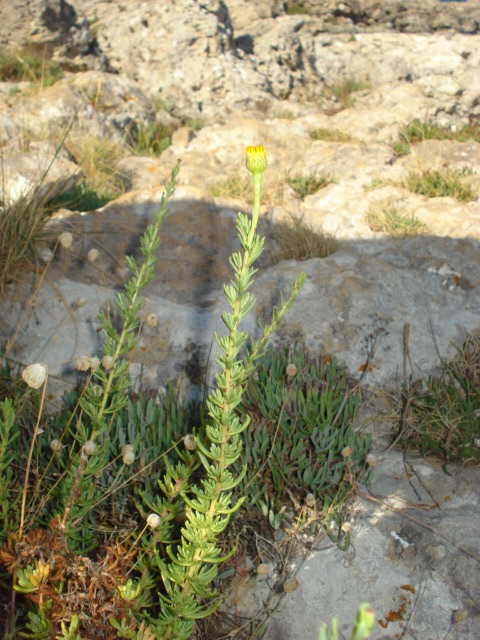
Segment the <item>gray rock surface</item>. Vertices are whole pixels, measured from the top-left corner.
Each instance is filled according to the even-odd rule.
[[[480,618],[477,606],[479,595],[478,564],[480,560],[478,544],[479,510],[478,473],[472,469],[453,469],[449,477],[438,467],[418,459],[407,458],[406,464],[401,454],[390,451],[380,456],[374,479],[369,491],[364,493],[357,499],[350,517],[352,545],[347,552],[341,552],[325,537],[317,542],[300,567],[300,559],[290,565],[289,576],[296,574],[299,588],[293,593],[285,593],[279,610],[272,618],[265,637],[271,640],[316,638],[320,622],[338,618],[340,637],[349,639],[359,602],[368,601],[374,608],[378,620],[372,640],[384,640],[402,637],[442,640],[450,633],[450,637],[473,640],[479,638]],[[260,576],[250,584],[259,603],[275,604],[279,597],[274,592],[278,575],[273,570],[268,582]]]

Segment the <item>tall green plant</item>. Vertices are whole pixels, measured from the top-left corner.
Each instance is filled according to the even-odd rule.
[[[223,289],[231,309],[221,315],[228,332],[223,336],[214,335],[219,347],[217,358],[220,369],[216,376],[216,388],[207,399],[209,418],[206,428],[207,442],[195,435],[195,444],[205,475],[197,485],[191,483],[192,467],[181,463],[161,487],[167,500],[172,498],[171,486],[180,487],[178,491],[185,504],[185,521],[178,546],[170,544],[166,547],[166,557],[156,556],[166,593],[161,595],[161,617],[150,623],[162,629],[162,638],[180,640],[190,638],[196,620],[208,616],[219,606],[220,601],[211,585],[218,572],[217,566],[233,554],[233,550],[223,558],[216,541],[227,526],[231,516],[242,504],[243,499],[234,500],[233,491],[244,477],[245,466],[239,474],[232,473],[235,462],[239,459],[242,449],[241,435],[249,423],[249,416],[240,421],[239,411],[248,378],[255,369],[255,361],[261,355],[270,335],[274,332],[304,284],[305,276],[301,274],[292,286],[289,299],[273,309],[273,319],[269,325],[261,327],[262,337],[254,342],[248,355],[241,355],[249,335],[240,330],[241,321],[254,306],[255,298],[250,290],[255,272],[254,265],[263,251],[264,240],[256,233],[260,206],[261,176],[267,165],[264,147],[246,147],[246,164],[254,179],[254,203],[252,217],[239,213],[237,223],[238,235],[242,251],[234,253],[229,260],[235,276]]]
[[[180,640],[190,637],[196,620],[209,614],[220,604],[212,584],[217,574],[217,565],[225,560],[216,542],[240,503],[233,495],[246,470],[233,467],[241,455],[242,437],[250,418],[241,418],[240,408],[247,383],[266,344],[304,284],[303,274],[292,285],[289,298],[273,309],[272,323],[261,327],[260,338],[251,340],[249,351],[244,350],[248,335],[240,329],[240,323],[256,302],[250,290],[255,272],[254,264],[263,251],[263,241],[256,232],[259,217],[261,176],[267,165],[264,147],[247,147],[247,166],[254,179],[254,205],[251,217],[239,213],[237,227],[241,250],[230,257],[234,278],[223,287],[231,309],[222,315],[228,333],[215,337],[219,346],[217,384],[207,401],[208,424],[195,430],[193,435],[151,438],[161,448],[175,448],[170,458],[166,449],[139,459],[135,473],[130,471],[143,427],[143,410],[136,431],[129,416],[129,361],[141,326],[143,302],[139,292],[152,278],[155,260],[154,253],[161,243],[160,228],[167,209],[168,198],[173,194],[179,166],[174,167],[157,215],[141,239],[142,265],[126,256],[132,277],[115,301],[119,322],[114,322],[108,312],[99,315],[105,335],[102,357],[81,356],[76,367],[88,376],[83,390],[55,421],[44,421],[40,402],[33,439],[22,441],[21,454],[27,461],[25,475],[14,485],[7,468],[11,457],[7,447],[16,437],[14,408],[7,400],[0,406],[0,426],[5,446],[0,447],[0,497],[15,495],[1,535],[0,563],[13,575],[14,588],[32,607],[22,620],[20,636],[39,640],[52,637],[90,637],[94,630],[105,638],[121,637],[136,640],[159,638]],[[102,555],[86,555],[106,538],[101,532],[101,503],[118,491],[120,505],[126,504],[124,486],[147,473],[146,458],[149,466],[162,457],[165,471],[153,473],[161,490],[153,497],[151,482],[129,493],[135,502],[141,495],[151,514],[139,507],[146,520],[145,530],[125,543],[120,530],[112,528]],[[26,368],[21,376],[33,390],[42,388],[42,402],[47,386],[47,367],[39,362]],[[149,403],[144,418],[149,423],[157,413]],[[65,248],[72,242],[67,232],[61,240]],[[14,595],[9,630],[14,631]],[[160,590],[160,603],[154,604],[152,594]],[[82,598],[70,597],[82,587],[85,591]],[[185,424],[178,422],[174,431],[184,431]],[[98,598],[105,604],[99,609]]]

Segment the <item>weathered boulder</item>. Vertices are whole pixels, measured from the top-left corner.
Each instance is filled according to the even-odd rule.
[[[83,176],[81,169],[68,158],[68,154],[64,153],[57,154],[54,145],[45,144],[32,145],[32,150],[25,152],[18,152],[3,160],[0,184],[0,210],[11,205],[20,200],[28,201],[35,192],[37,202],[47,201],[64,192],[73,188]]]
[[[139,88],[128,78],[101,72],[93,72],[74,74],[50,87],[40,90],[27,87],[18,93],[0,95],[0,140],[7,146],[17,147],[22,140],[26,146],[30,139],[50,139],[59,142],[69,130],[71,138],[86,135],[90,137],[108,137],[111,141],[124,142],[139,125],[155,121],[155,114],[150,102]]]
[[[36,50],[41,54],[45,52],[49,58],[53,55],[58,60],[68,64],[71,68],[82,69],[91,68],[106,69],[106,61],[98,48],[96,40],[91,36],[87,19],[76,11],[75,2],[70,3],[65,0],[19,0],[14,3],[0,3],[0,45],[15,50],[27,48],[31,50]]]
[[[480,26],[480,3],[476,0],[468,0],[468,4],[461,1],[455,2],[440,2],[436,0],[426,0],[420,3],[408,0],[387,0],[380,3],[376,0],[298,0],[286,4],[297,6],[297,11],[322,18],[323,30],[339,33],[344,32],[356,32],[364,30],[383,31],[392,30],[411,33],[446,31],[456,31],[468,34],[478,33]],[[238,0],[230,0],[233,4]]]

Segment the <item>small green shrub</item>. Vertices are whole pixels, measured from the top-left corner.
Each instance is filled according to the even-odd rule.
[[[58,63],[54,61],[45,59],[45,57],[33,52],[26,51],[17,53],[11,52],[0,52],[0,81],[4,82],[27,81],[37,83],[42,87],[47,87],[54,84],[64,76]]]
[[[288,2],[286,8],[286,15],[302,15],[311,13],[311,8],[297,2]]]
[[[417,235],[426,231],[426,226],[412,214],[408,215],[399,211],[395,206],[387,205],[388,206],[372,207],[367,214],[366,221],[370,229],[375,232],[385,232],[394,237],[404,237]]]
[[[190,129],[195,132],[196,132],[200,131],[203,127],[204,126],[204,122],[200,119],[193,117],[188,117],[183,120],[182,121],[182,126],[184,126]]]
[[[305,176],[297,176],[288,178],[288,183],[300,197],[303,201],[308,196],[327,186],[333,182],[329,177],[323,174],[317,177],[316,173]]]
[[[401,446],[418,449],[424,456],[433,455],[441,458],[445,463],[456,462],[480,463],[480,333],[478,329],[469,336],[452,361],[443,365],[443,371],[440,377],[430,377],[425,381],[421,380],[404,384],[400,397],[395,404],[395,412],[397,423],[393,438]]]
[[[283,109],[275,111],[274,116],[275,118],[289,120],[294,120],[295,116],[294,112],[288,109]]]
[[[450,169],[444,169],[440,170],[428,170],[421,173],[410,171],[406,180],[401,184],[412,192],[426,196],[430,198],[437,197],[445,197],[450,196],[464,202],[475,200],[478,194],[469,186],[462,183],[462,177],[474,173],[470,170],[459,171]]]
[[[136,155],[145,156],[158,156],[170,146],[171,142],[171,137],[173,130],[155,122],[151,122],[147,124],[142,123],[138,126],[131,128],[128,143]]]
[[[86,190],[96,192],[100,197],[111,200],[120,196],[124,190],[123,185],[117,175],[117,168],[119,161],[125,156],[125,149],[123,145],[112,141],[107,138],[90,138],[83,137],[79,138],[68,138],[65,142],[65,146],[75,161],[81,168],[85,176],[85,184]]]
[[[284,505],[289,503],[289,494],[296,496],[298,503],[303,504],[307,494],[312,493],[318,502],[319,511],[327,511],[333,503],[340,504],[360,479],[368,478],[366,459],[371,443],[370,437],[356,434],[352,425],[359,407],[360,395],[350,389],[346,372],[333,358],[313,358],[303,350],[284,349],[268,349],[258,362],[257,374],[248,381],[243,405],[244,409],[251,418],[250,424],[245,433],[243,453],[237,464],[237,473],[245,464],[247,471],[239,489],[249,505],[261,507],[273,523]]]
[[[340,131],[334,129],[322,128],[317,128],[309,131],[309,136],[314,140],[330,142],[348,142],[352,139],[350,135]]]
[[[218,182],[210,186],[210,192],[213,197],[224,198],[238,198],[243,200],[248,203],[252,203],[252,196],[250,182],[247,177],[236,175],[232,177]]]
[[[419,119],[415,119],[400,130],[400,139],[394,145],[394,149],[397,156],[405,155],[409,153],[412,145],[428,139],[445,140],[454,140],[462,142],[473,140],[480,143],[480,126],[472,124],[467,125],[456,131],[439,126],[428,121],[422,121]]]
[[[336,99],[341,104],[346,107],[352,107],[354,103],[353,93],[371,88],[371,82],[359,81],[352,79],[346,79],[338,83],[328,86],[328,90]]]
[[[92,211],[102,207],[115,198],[115,194],[108,192],[95,190],[90,184],[89,180],[83,179],[76,186],[52,199],[48,204],[48,209],[56,210],[61,207],[67,208],[73,211]]]
[[[301,261],[313,258],[326,258],[337,250],[338,243],[334,237],[321,231],[315,229],[310,225],[303,223],[303,217],[298,217],[292,216],[291,221],[278,224],[273,234],[280,247],[280,254],[279,259],[284,260],[294,260]]]

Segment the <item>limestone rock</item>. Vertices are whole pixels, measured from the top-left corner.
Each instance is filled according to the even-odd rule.
[[[64,62],[68,61],[70,67],[79,69],[92,68],[102,69],[106,68],[106,61],[98,48],[96,40],[90,35],[88,22],[85,17],[78,14],[75,7],[77,3],[64,0],[35,0],[31,1],[20,0],[14,3],[1,3],[0,8],[0,44],[7,46],[11,49],[20,49],[27,48],[36,50],[43,55],[45,50],[49,58],[54,53],[56,58]]]
[[[41,91],[28,91],[15,95],[0,95],[0,138],[3,143],[14,145],[23,138],[47,138],[60,140],[71,127],[73,136],[86,135],[100,137],[108,136],[112,141],[123,142],[129,133],[129,128],[133,127],[133,133],[138,124],[154,121],[154,113],[150,103],[140,89],[127,78],[101,72],[88,72],[75,75]]]
[[[54,148],[50,150],[41,148],[37,151],[19,152],[3,160],[2,173],[0,185],[0,201],[7,207],[20,200],[28,201],[35,193],[36,202],[47,201],[75,186],[84,175],[77,165],[64,157],[56,157]]]
[[[458,2],[439,2],[435,0],[426,0],[421,3],[410,0],[389,0],[379,3],[375,0],[298,0],[295,5],[301,7],[306,13],[320,17],[324,25],[324,30],[335,32],[375,30],[380,31],[393,30],[410,33],[431,32],[450,30],[468,34],[478,33],[480,21],[480,5],[477,0],[469,0],[468,5]]]
[[[456,3],[399,1],[304,0],[309,14],[286,15],[287,3],[247,2],[236,0],[167,0],[160,2],[72,0],[79,25],[86,16],[91,39],[96,36],[114,73],[75,73],[43,92],[27,83],[0,83],[0,137],[4,148],[5,200],[17,198],[22,182],[33,187],[58,146],[58,136],[72,123],[71,136],[103,136],[119,143],[143,126],[158,124],[174,129],[171,146],[158,157],[138,157],[128,145],[117,170],[127,193],[95,212],[56,211],[38,248],[45,262],[51,257],[59,233],[67,229],[74,237],[70,247],[58,246],[29,316],[23,313],[31,282],[14,301],[0,301],[2,342],[19,332],[8,356],[19,362],[40,360],[49,366],[49,394],[74,386],[80,378],[74,366],[78,355],[99,356],[102,343],[98,311],[114,308],[114,297],[128,279],[124,254],[140,259],[139,239],[160,204],[163,184],[178,159],[182,159],[177,188],[164,223],[155,275],[145,292],[145,309],[159,317],[156,326],[143,325],[130,369],[135,388],[160,390],[173,379],[189,394],[199,394],[215,379],[215,334],[226,331],[220,316],[228,307],[221,287],[232,276],[227,257],[239,247],[234,226],[238,210],[249,212],[251,178],[244,165],[245,145],[265,144],[269,165],[263,177],[260,228],[266,243],[253,289],[259,303],[242,328],[258,336],[258,321],[269,322],[271,311],[302,269],[307,284],[274,341],[336,356],[366,391],[395,393],[407,375],[416,379],[438,371],[442,358],[450,358],[478,321],[480,306],[480,199],[466,202],[411,193],[404,184],[409,172],[445,168],[467,171],[463,179],[480,191],[480,143],[426,140],[411,147],[409,154],[398,158],[392,146],[411,119],[428,120],[455,130],[478,121],[480,113],[479,42],[478,29],[478,0]],[[443,530],[474,551],[478,536],[478,492],[474,472],[458,469],[449,477],[425,462],[417,464],[422,483],[414,492],[401,455],[389,451],[378,462],[375,489],[389,505],[403,510],[402,497],[409,501],[409,510],[402,515],[371,503],[358,505],[350,526],[356,554],[318,553],[270,626],[269,637],[316,638],[320,622],[337,614],[346,635],[360,600],[369,598],[383,624],[375,637],[390,638],[402,633],[402,627],[388,620],[390,612],[413,610],[413,588],[422,600],[414,621],[416,638],[445,639],[454,609],[472,612],[458,627],[459,637],[476,638],[478,575],[475,564],[433,529]],[[278,257],[277,231],[294,216],[308,225],[307,240],[320,230],[336,236],[337,250],[329,256],[299,262]],[[82,175],[73,156],[62,149],[44,185],[53,191],[66,188]],[[17,24],[19,43],[41,4],[18,2],[18,14],[0,7],[1,38]],[[392,210],[424,225],[416,235],[398,234],[372,223],[372,212]],[[415,530],[407,519],[413,502],[426,498],[425,487],[442,508],[420,512],[429,528]],[[325,173],[332,182],[312,194],[304,186]],[[274,565],[256,586],[259,599],[276,576]],[[195,133],[185,125],[190,114],[202,118],[204,127]],[[342,96],[344,82],[364,81],[363,89]],[[66,49],[52,30],[52,48],[64,57]],[[377,446],[385,446],[382,434],[375,433]]]

